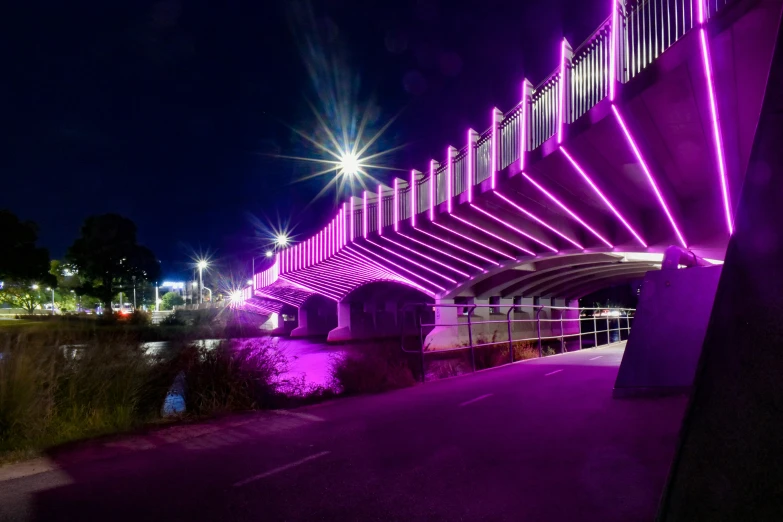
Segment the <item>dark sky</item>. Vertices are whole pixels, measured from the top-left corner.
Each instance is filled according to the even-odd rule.
[[[0,84],[0,107],[5,131],[0,149],[0,206],[39,223],[41,243],[59,257],[76,236],[85,216],[109,212],[122,214],[137,222],[140,240],[162,259],[164,275],[182,269],[193,251],[211,251],[221,258],[247,259],[255,244],[250,214],[264,222],[290,218],[301,238],[320,225],[335,207],[334,192],[305,208],[326,182],[325,178],[293,184],[313,166],[276,158],[269,154],[315,154],[287,125],[310,133],[317,126],[306,100],[319,104],[318,92],[334,82],[334,71],[353,81],[355,103],[364,106],[373,98],[371,129],[400,114],[377,145],[381,147],[406,146],[385,159],[385,165],[423,169],[430,157],[440,158],[449,143],[461,148],[468,125],[481,132],[489,126],[489,112],[494,104],[505,112],[518,102],[520,82],[526,75],[535,85],[556,67],[558,42],[563,35],[576,47],[608,14],[607,1],[537,0],[453,2],[441,0],[212,1],[78,1],[16,2],[15,11],[4,14],[5,59]],[[390,171],[378,171],[379,179],[391,179]],[[308,73],[307,64],[314,66],[316,83]]]

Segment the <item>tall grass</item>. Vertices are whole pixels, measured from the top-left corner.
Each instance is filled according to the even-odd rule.
[[[82,341],[75,346],[72,339],[53,332],[32,334],[24,333],[3,337],[0,349],[0,451],[22,447],[41,448],[77,439],[130,429],[155,417],[170,385],[169,366],[145,354],[137,343],[120,334],[111,339]]]
[[[185,375],[184,397],[188,415],[201,416],[230,411],[264,408],[281,403],[282,387],[291,384],[280,378],[287,369],[287,359],[268,338],[226,341],[211,349],[198,344],[174,343],[166,350],[152,354],[143,349],[135,334],[112,333],[85,338],[70,331],[47,330],[0,335],[0,462],[9,452],[21,450],[40,450],[67,442],[111,433],[127,431],[161,418],[164,401],[177,375]]]
[[[336,357],[332,364],[332,373],[336,386],[345,394],[372,393],[410,386],[416,383],[413,370],[416,366],[415,360],[400,350],[399,341],[379,341],[375,342],[348,345],[342,355]]]

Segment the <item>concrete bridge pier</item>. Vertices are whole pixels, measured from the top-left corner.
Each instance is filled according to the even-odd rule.
[[[337,308],[334,302],[318,295],[314,295],[299,307],[298,314],[298,325],[290,333],[290,337],[305,337],[327,335],[337,324]]]

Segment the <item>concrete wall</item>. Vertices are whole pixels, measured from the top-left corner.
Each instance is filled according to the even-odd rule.
[[[615,396],[682,392],[692,386],[696,367],[701,350],[722,266],[714,266],[672,270],[651,271],[645,275],[632,332],[627,344],[615,385]]]

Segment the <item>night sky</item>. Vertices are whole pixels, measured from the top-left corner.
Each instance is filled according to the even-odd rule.
[[[518,103],[520,82],[526,75],[535,85],[556,67],[559,38],[566,37],[575,48],[609,15],[606,1],[547,0],[456,2],[441,0],[386,1],[183,1],[16,2],[16,12],[5,12],[5,57],[0,89],[4,134],[0,152],[0,206],[40,224],[40,241],[56,257],[62,256],[87,215],[114,212],[136,221],[141,242],[154,250],[167,276],[184,269],[192,253],[212,251],[218,259],[246,261],[259,245],[250,215],[268,223],[290,219],[300,239],[321,225],[336,205],[333,192],[307,206],[328,180],[322,178],[291,184],[311,171],[313,165],[275,158],[274,154],[314,156],[314,150],[290,130],[289,125],[310,133],[317,126],[306,100],[319,104],[318,90],[333,80],[335,71],[354,82],[356,105],[372,104],[372,130],[399,114],[377,145],[382,148],[405,145],[383,161],[388,166],[423,169],[431,157],[441,159],[447,145],[463,146],[467,127],[486,130],[492,105],[506,111]],[[390,171],[373,172],[384,181],[393,177]]]

